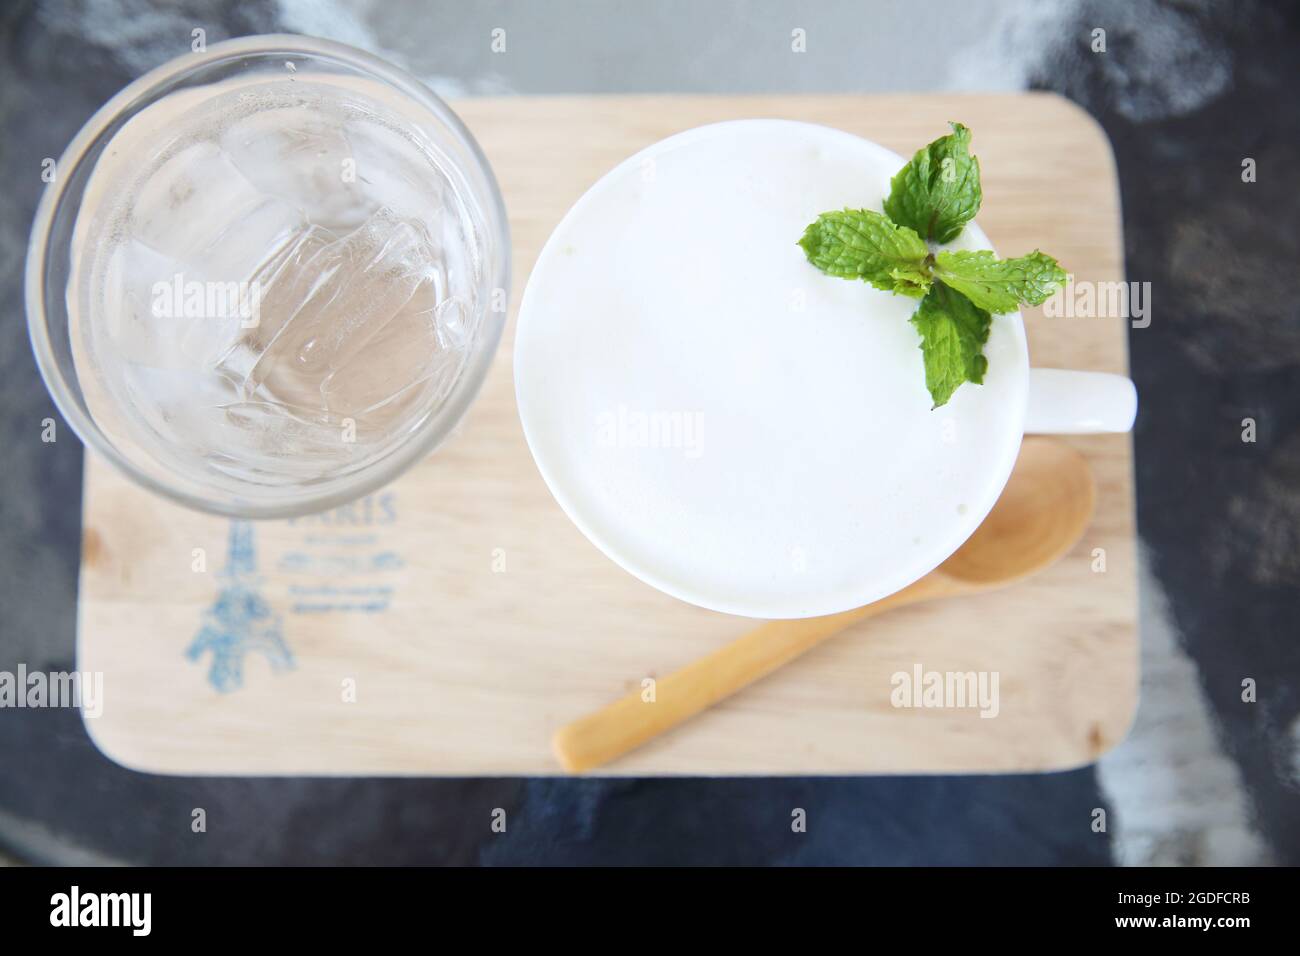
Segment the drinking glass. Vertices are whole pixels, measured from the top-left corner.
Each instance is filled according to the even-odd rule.
[[[36,213],[27,260],[26,299],[31,340],[40,371],[60,412],[84,443],[143,487],[190,507],[237,518],[289,517],[333,507],[384,485],[437,447],[464,416],[487,374],[505,325],[511,247],[504,205],[491,169],[473,137],[450,109],[413,76],[362,51],[298,35],[234,39],[173,60],[133,82],[90,118],[60,159]]]

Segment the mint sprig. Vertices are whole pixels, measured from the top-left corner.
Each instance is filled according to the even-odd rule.
[[[928,243],[942,244],[953,241],[980,209],[982,198],[978,158],[969,154],[970,130],[959,123],[951,123],[954,132],[927,145],[892,179],[890,196],[883,202],[884,214],[862,209],[822,213],[798,241],[811,264],[830,276],[862,280],[879,289],[922,300],[910,320],[920,335],[927,385],[935,408],[943,406],[962,383],[981,384],[988,364],[983,352],[994,314],[1014,312],[1021,304],[1040,305],[1067,276],[1055,259],[1038,251],[1019,258],[1000,260],[990,251],[932,251]]]

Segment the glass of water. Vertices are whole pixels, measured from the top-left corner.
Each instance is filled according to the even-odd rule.
[[[325,509],[375,490],[435,448],[463,417],[488,371],[505,323],[511,252],[504,206],[492,172],[473,138],[450,109],[413,77],[357,49],[306,37],[264,36],[228,41],[174,60],[132,83],[90,119],[58,162],[37,212],[28,255],[26,293],[30,334],[42,376],[63,415],[84,442],[142,485],[191,507],[237,517],[284,517]]]

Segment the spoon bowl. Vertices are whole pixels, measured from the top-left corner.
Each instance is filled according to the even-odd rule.
[[[1008,585],[1029,576],[1055,562],[1075,545],[1091,521],[1095,505],[1095,483],[1086,459],[1070,445],[1044,438],[1029,438],[1024,441],[1013,472],[995,506],[969,539],[933,573],[973,586],[983,588]]]

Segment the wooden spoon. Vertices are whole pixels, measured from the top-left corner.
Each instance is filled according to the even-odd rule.
[[[884,611],[918,602],[991,590],[1019,581],[1049,566],[1073,547],[1091,520],[1095,497],[1094,480],[1085,458],[1070,446],[1044,437],[1025,439],[1012,475],[996,505],[970,538],[934,571],[905,588],[870,605],[829,616],[768,622],[711,654],[657,681],[654,702],[645,702],[638,691],[561,728],[553,737],[553,749],[564,769],[581,773],[621,756],[770,673],[849,625]]]

